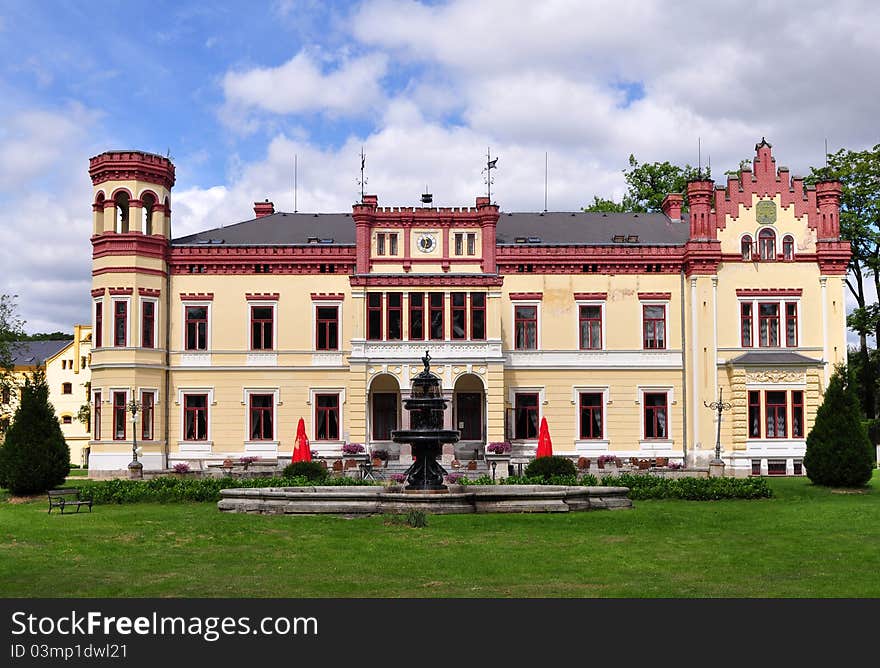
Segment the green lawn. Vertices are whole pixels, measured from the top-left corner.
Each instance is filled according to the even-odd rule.
[[[876,471],[871,488],[858,493],[839,493],[812,486],[807,479],[771,479],[776,497],[770,500],[701,502],[639,500],[632,511],[575,513],[560,515],[488,515],[432,516],[424,530],[386,523],[382,517],[359,518],[222,515],[213,504],[142,504],[95,507],[93,514],[47,515],[45,500],[15,504],[0,500],[0,596],[5,597],[326,597],[880,597],[880,478]]]

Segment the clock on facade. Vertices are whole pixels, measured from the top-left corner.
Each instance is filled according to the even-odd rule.
[[[437,243],[435,237],[431,234],[426,233],[419,236],[417,243],[417,246],[420,251],[424,253],[431,253],[436,247]]]

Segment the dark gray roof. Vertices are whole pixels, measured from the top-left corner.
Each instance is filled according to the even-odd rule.
[[[733,365],[753,365],[758,366],[773,365],[778,366],[782,365],[797,366],[816,366],[824,364],[821,360],[817,360],[794,352],[782,351],[775,351],[771,352],[748,352],[741,355],[730,360],[729,363]]]
[[[611,245],[616,243],[613,237],[618,234],[632,240],[622,242],[628,245],[682,245],[687,241],[689,230],[688,223],[672,222],[662,213],[618,213],[547,212],[543,213],[501,213],[497,228],[497,244],[578,245]],[[299,245],[323,241],[337,245],[355,245],[355,225],[350,213],[315,214],[278,212],[267,216],[205,231],[173,240],[174,246],[193,245]]]
[[[49,340],[45,341],[37,341],[17,342],[11,343],[11,349],[13,360],[15,366],[35,366],[44,362],[58,353],[73,342],[73,340]]]

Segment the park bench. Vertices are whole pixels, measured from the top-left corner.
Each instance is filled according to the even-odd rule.
[[[52,508],[60,508],[61,514],[64,514],[65,507],[76,507],[77,514],[82,506],[88,506],[91,513],[93,500],[90,498],[82,498],[79,488],[63,488],[65,489],[48,490],[49,509],[47,513],[51,513]]]

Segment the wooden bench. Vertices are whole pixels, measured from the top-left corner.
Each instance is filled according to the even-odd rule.
[[[76,507],[77,514],[82,506],[87,506],[91,512],[93,502],[91,498],[86,499],[82,497],[80,489],[76,488],[63,488],[65,489],[48,490],[49,509],[47,513],[51,513],[52,508],[60,508],[61,514],[64,514],[65,507]]]

